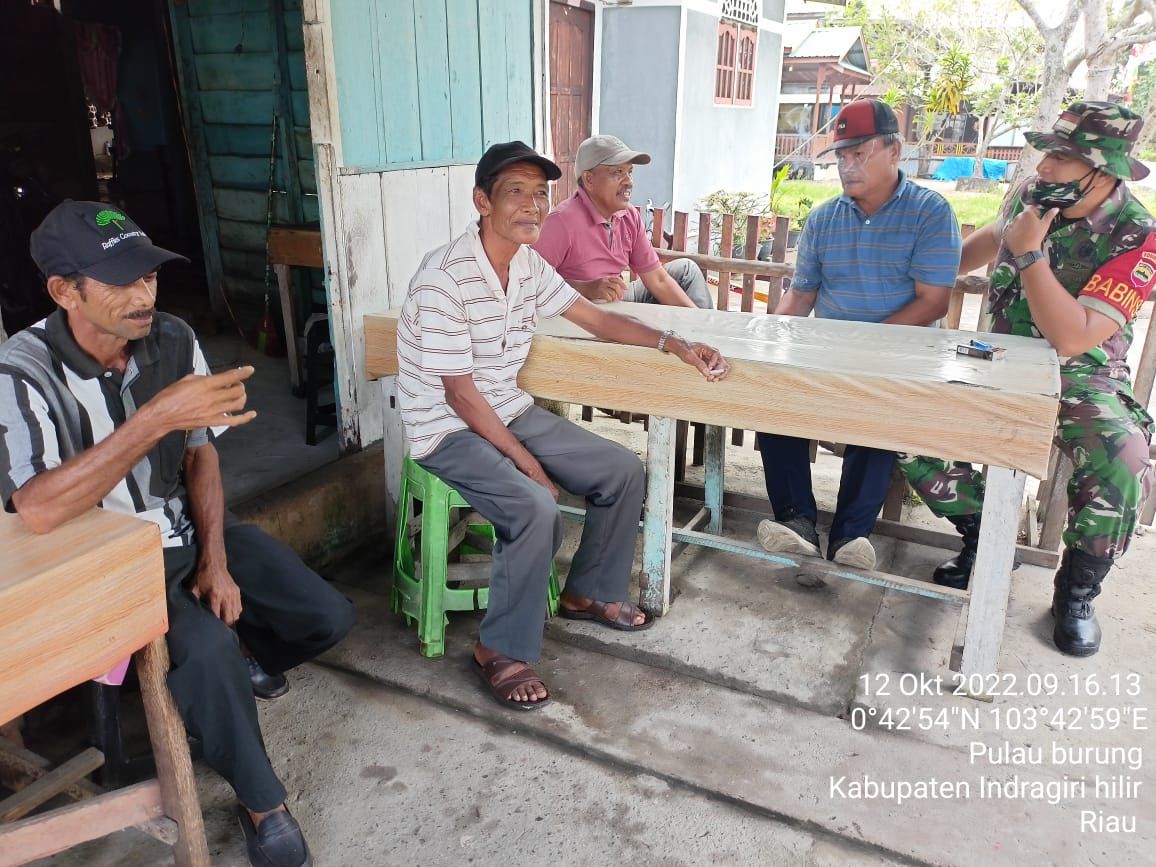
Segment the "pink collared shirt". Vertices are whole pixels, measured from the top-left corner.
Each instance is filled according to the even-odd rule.
[[[661,264],[647,235],[638,208],[631,206],[614,213],[608,221],[598,212],[585,190],[579,187],[573,196],[559,204],[547,217],[542,226],[538,241],[531,246],[567,281],[585,281],[620,275],[628,268],[641,275],[659,268]]]

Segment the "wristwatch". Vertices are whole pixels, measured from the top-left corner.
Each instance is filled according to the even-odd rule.
[[[661,333],[657,346],[658,350],[665,353],[670,351],[666,349],[667,340],[677,337],[676,332],[672,329],[668,329]]]
[[[1040,250],[1033,250],[1021,255],[1013,257],[1013,262],[1018,271],[1023,271],[1038,260],[1044,258],[1044,253]]]

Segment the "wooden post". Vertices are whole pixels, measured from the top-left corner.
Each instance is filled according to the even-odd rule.
[[[674,484],[674,461],[673,438],[675,425],[673,419],[651,416],[648,434],[647,461],[647,494],[643,520],[643,548],[641,605],[658,616],[665,614],[670,606],[670,582],[672,513]]]
[[[676,211],[675,210],[674,218],[672,240],[672,249],[681,252],[686,251],[688,232],[688,213],[684,211]]]
[[[721,218],[721,227],[720,256],[730,258],[733,252],[734,230],[734,214],[723,214]],[[717,297],[719,310],[729,310],[730,280],[731,275],[729,271],[720,271],[718,277],[718,288]]]
[[[784,216],[776,217],[772,247],[771,262],[782,263],[786,262],[787,243],[790,223],[790,219]],[[768,291],[767,314],[773,313],[781,298],[783,290],[783,277],[772,277],[768,285]]]
[[[965,293],[957,285],[951,289],[948,312],[942,321],[945,328],[959,329]],[[961,236],[966,239],[975,229],[974,224],[964,224],[961,228]]]
[[[652,210],[653,216],[651,235],[652,245],[657,248],[661,248],[665,246],[664,230],[665,218],[664,208],[657,207]]]
[[[1012,564],[1019,522],[1018,518],[1026,476],[1023,472],[992,466],[988,470],[979,544],[971,581],[964,647],[960,671],[964,675],[996,673],[1010,588]]]
[[[169,658],[164,636],[153,640],[135,655],[142,698],[155,759],[164,812],[177,823],[178,839],[172,848],[177,867],[209,867],[210,860],[184,726],[166,683],[169,666]]]
[[[744,248],[744,258],[751,260],[757,259],[759,241],[760,217],[753,214],[748,215]],[[753,308],[754,292],[756,279],[754,274],[745,273],[742,278],[741,312],[752,312]]]

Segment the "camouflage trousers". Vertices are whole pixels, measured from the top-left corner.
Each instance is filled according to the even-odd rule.
[[[1061,382],[1061,397],[1056,442],[1072,461],[1074,470],[1068,486],[1068,524],[1062,538],[1064,547],[1073,547],[1100,558],[1117,558],[1126,551],[1136,528],[1142,504],[1153,486],[1153,470],[1148,451],[1153,432],[1153,420],[1134,398],[1129,384],[1103,376],[1063,377]],[[900,454],[897,463],[909,483],[933,512],[943,518],[977,513],[982,509],[984,486],[982,475],[969,464]]]

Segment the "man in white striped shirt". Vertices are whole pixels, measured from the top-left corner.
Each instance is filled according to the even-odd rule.
[[[413,459],[459,491],[496,529],[489,603],[473,658],[486,685],[502,704],[527,711],[547,704],[550,691],[529,665],[540,656],[550,564],[562,538],[555,483],[587,500],[586,521],[561,602],[561,615],[629,631],[649,628],[654,618],[627,600],[644,489],[643,466],[632,452],[535,406],[515,380],[526,358],[539,316],[563,316],[602,340],[656,348],[676,355],[711,382],[724,378],[730,367],[716,350],[597,307],[580,296],[531,248],[548,210],[548,182],[561,176],[557,166],[519,141],[491,146],[476,166],[473,200],[481,219],[456,239],[428,254],[410,284],[398,329],[398,400]]]

